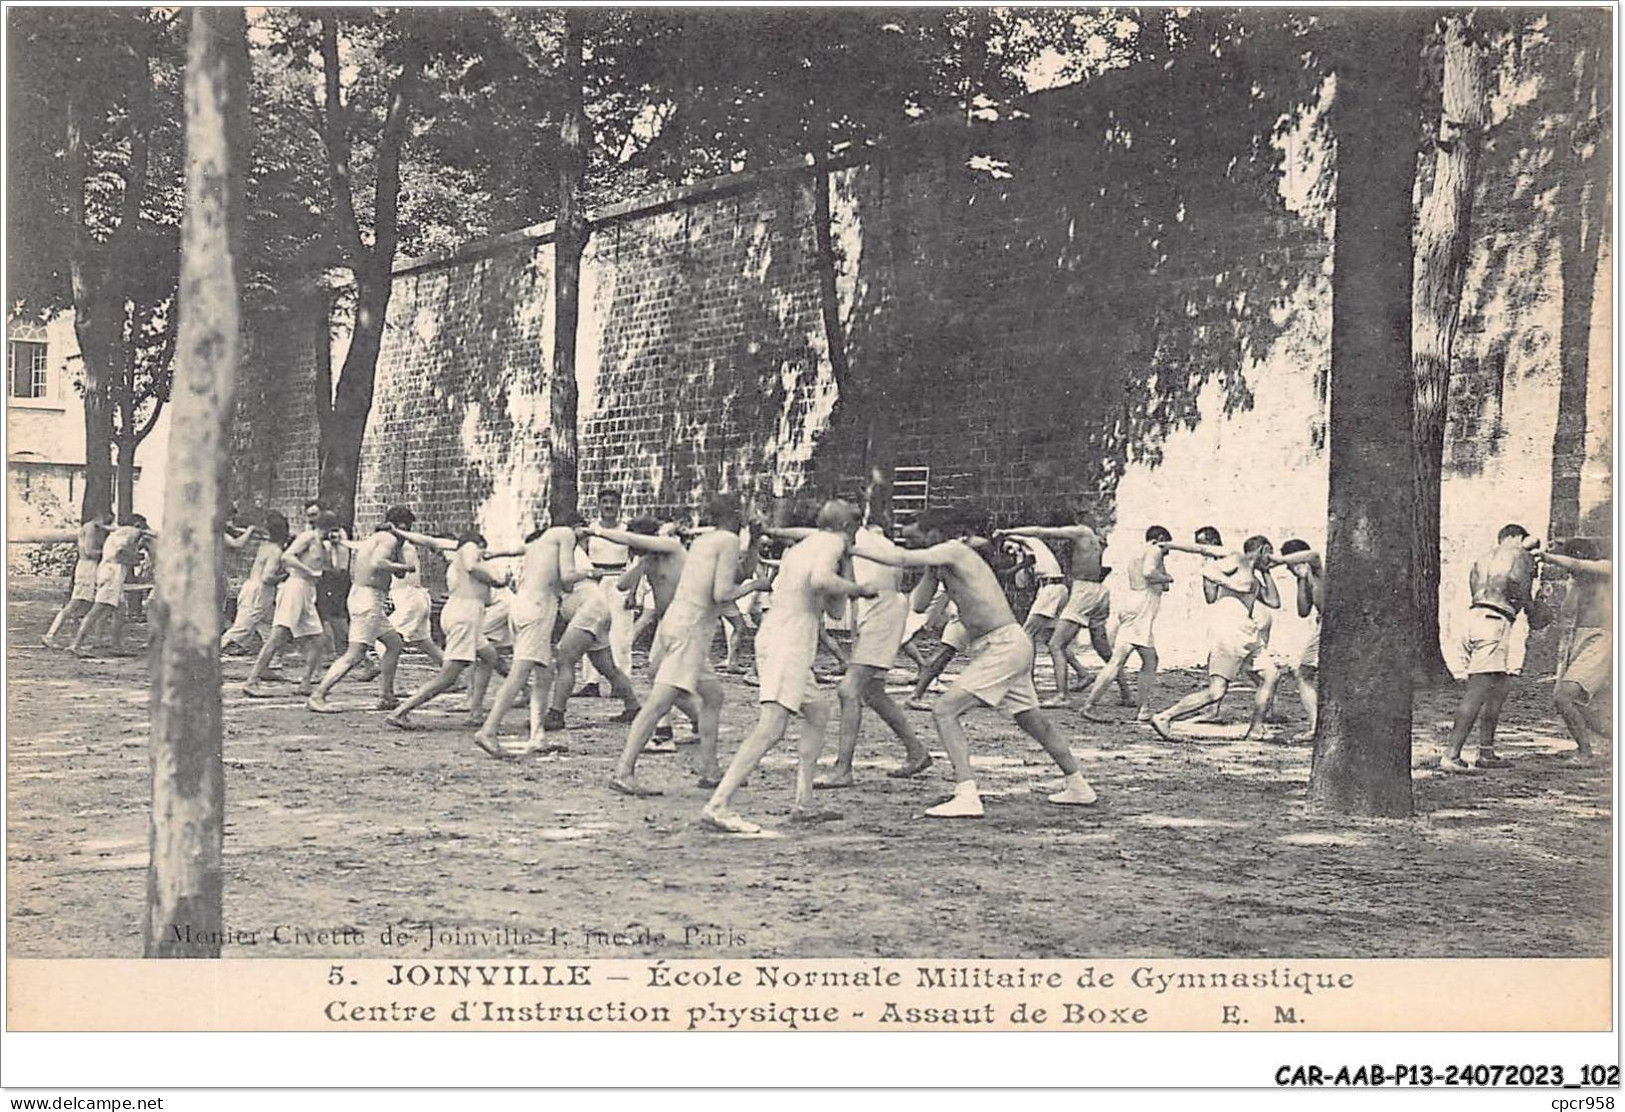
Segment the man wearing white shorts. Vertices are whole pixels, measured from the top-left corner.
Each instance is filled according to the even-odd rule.
[[[413,711],[452,687],[460,675],[471,665],[493,670],[497,663],[495,650],[484,641],[482,627],[492,588],[507,586],[510,577],[489,561],[522,554],[515,552],[490,552],[484,535],[474,530],[466,531],[453,540],[427,535],[391,525],[392,532],[409,543],[450,553],[447,571],[448,600],[440,613],[445,642],[440,670],[383,719],[386,724],[405,731],[421,728],[408,716]]]
[[[77,545],[78,555],[71,582],[69,600],[54,617],[43,639],[43,645],[55,649],[60,647],[55,638],[66,621],[78,622],[91,608],[95,602],[96,578],[103,547],[114,526],[114,516],[111,511],[104,511],[84,521],[74,538]]]
[[[1225,553],[1222,549],[1201,545],[1168,545],[1173,549],[1198,553],[1208,558],[1201,571],[1206,586],[1215,590],[1212,618],[1207,685],[1150,719],[1153,729],[1166,740],[1173,740],[1171,724],[1180,718],[1200,713],[1223,699],[1231,684],[1257,658],[1265,644],[1254,612],[1257,606],[1279,609],[1279,594],[1270,571],[1274,548],[1266,537],[1248,537],[1240,553]],[[1252,719],[1244,738],[1252,738],[1264,732],[1264,721],[1279,673],[1267,659],[1259,661],[1263,679],[1256,692]]]
[[[765,580],[738,581],[739,572],[753,562],[751,544],[740,544],[741,512],[737,499],[720,495],[707,506],[704,523],[712,527],[694,538],[687,551],[676,537],[653,532],[659,526],[651,519],[634,524],[634,534],[619,534],[620,539],[639,550],[637,567],[651,585],[659,621],[649,663],[655,674],[651,693],[629,728],[626,744],[609,785],[612,790],[626,795],[647,796],[662,794],[637,780],[637,760],[657,735],[658,723],[674,706],[683,708],[694,720],[700,747],[699,785],[714,789],[722,779],[717,757],[717,737],[724,692],[709,657],[722,614],[740,598],[766,587]]]
[[[411,569],[399,556],[403,541],[391,530],[409,527],[416,521],[411,509],[398,505],[386,511],[384,524],[363,542],[341,542],[355,553],[351,585],[346,598],[348,642],[344,652],[331,665],[317,689],[307,702],[307,708],[318,713],[337,713],[340,709],[326,700],[333,687],[362,660],[375,642],[385,645],[380,669],[383,683],[378,709],[394,709],[394,674],[405,643],[386,618],[385,605],[393,577]]]
[[[621,672],[629,676],[632,669],[632,645],[635,620],[629,605],[631,599],[617,587],[617,580],[628,568],[631,556],[629,548],[602,536],[587,535],[585,539],[585,553],[600,574],[600,584],[608,602],[610,618],[608,641],[611,654]],[[604,487],[597,496],[598,524],[604,530],[618,531],[624,528],[621,518],[622,500],[619,490]],[[584,665],[585,681],[582,688],[575,693],[576,697],[601,695],[600,682],[609,683],[588,660]]]
[[[785,552],[773,584],[772,605],[756,636],[761,717],[745,739],[701,815],[704,824],[727,833],[759,833],[760,827],[741,818],[730,808],[732,797],[769,750],[783,737],[791,714],[801,714],[807,722],[798,746],[798,772],[792,822],[821,822],[841,818],[836,812],[815,810],[811,805],[815,769],[830,714],[829,704],[817,695],[812,674],[823,614],[836,612],[852,598],[872,598],[876,594],[840,574],[859,522],[858,507],[847,501],[829,500],[818,511],[815,531]]]
[[[1605,557],[1598,544],[1587,538],[1572,538],[1543,555],[1544,562],[1573,576],[1576,601],[1573,625],[1565,658],[1554,689],[1554,703],[1577,745],[1571,760],[1583,765],[1590,763],[1594,755],[1594,743],[1606,740],[1609,732],[1605,719],[1598,713],[1606,703],[1599,698],[1611,687],[1613,672],[1612,645],[1612,560]]]
[[[1056,619],[1048,645],[1055,673],[1056,691],[1045,707],[1066,707],[1069,684],[1069,667],[1077,670],[1081,679],[1088,683],[1089,675],[1071,658],[1070,649],[1079,631],[1087,628],[1094,648],[1102,660],[1108,660],[1112,652],[1107,633],[1107,625],[1110,615],[1110,597],[1104,581],[1109,571],[1102,563],[1104,543],[1098,532],[1082,520],[1081,515],[1074,525],[1066,526],[1027,526],[1001,530],[996,536],[1065,540],[1072,545],[1070,583],[1066,602]]]
[[[1115,633],[1111,657],[1090,688],[1080,712],[1084,717],[1097,722],[1111,722],[1097,711],[1098,704],[1108,686],[1123,677],[1129,655],[1138,653],[1141,664],[1137,689],[1138,721],[1149,722],[1158,664],[1154,633],[1154,626],[1163,595],[1173,580],[1165,571],[1166,544],[1172,541],[1171,533],[1163,526],[1152,526],[1145,531],[1145,547],[1128,569],[1128,584],[1119,608],[1120,620]]]
[[[1280,558],[1277,562],[1288,566],[1296,581],[1296,608],[1298,615],[1312,623],[1309,635],[1295,662],[1291,665],[1308,718],[1307,730],[1295,739],[1300,742],[1313,742],[1318,722],[1318,682],[1321,615],[1324,593],[1324,569],[1321,556],[1302,539],[1294,538],[1283,543]]]
[[[866,538],[886,536],[882,527],[872,522],[857,533],[851,566],[855,583],[875,594],[872,599],[859,599],[851,605],[855,617],[853,647],[838,689],[841,713],[838,757],[831,772],[815,781],[815,788],[834,789],[853,786],[853,767],[864,705],[871,706],[905,746],[905,764],[887,774],[893,778],[910,778],[924,772],[933,761],[928,750],[921,744],[906,716],[885,691],[885,679],[901,647],[910,607],[910,598],[901,591],[902,569],[862,557]],[[770,530],[783,539],[801,539],[814,534],[811,529]]]
[[[1546,607],[1535,600],[1532,593],[1539,542],[1520,525],[1508,524],[1499,531],[1496,546],[1477,559],[1470,569],[1469,582],[1472,602],[1463,643],[1466,659],[1467,685],[1439,766],[1446,772],[1465,773],[1478,769],[1505,768],[1511,763],[1495,754],[1495,739],[1500,713],[1511,684],[1514,626],[1520,613],[1527,612],[1531,628],[1541,628],[1551,620]],[[1476,762],[1470,766],[1461,760],[1461,752],[1476,722],[1481,729]]]
[[[148,531],[146,518],[138,514],[129,517],[106,535],[95,571],[92,604],[82,619],[69,649],[77,655],[83,656],[89,653],[88,645],[100,631],[104,623],[111,622],[111,648],[116,653],[122,651],[122,624],[120,618],[124,603],[124,588],[130,568],[140,561],[143,547],[156,537]]]
[[[1081,774],[1068,745],[1041,711],[1032,678],[1033,642],[1016,622],[996,574],[972,541],[977,541],[970,520],[941,510],[926,510],[903,531],[909,550],[877,540],[865,544],[868,557],[902,567],[923,567],[930,591],[940,581],[954,602],[969,640],[967,663],[952,686],[932,707],[934,723],[952,764],[956,785],[952,798],[924,812],[931,818],[980,818],[984,812],[960,718],[975,705],[997,707],[1011,714],[1020,728],[1042,746],[1066,777],[1061,789],[1047,798],[1058,805],[1087,805],[1095,802],[1096,794]]]
[[[328,566],[329,552],[326,542],[339,532],[339,523],[336,513],[324,510],[317,513],[313,524],[298,535],[281,554],[281,562],[288,575],[278,587],[271,639],[263,646],[245,682],[243,693],[253,698],[268,698],[272,695],[259,684],[272,659],[290,642],[300,647],[305,659],[305,667],[298,693],[308,697],[313,693],[312,685],[319,660],[323,627],[316,607],[317,585]]]
[[[638,713],[639,703],[630,679],[615,662],[610,644],[610,633],[613,620],[610,602],[601,582],[603,576],[583,549],[577,547],[574,559],[582,576],[562,602],[561,613],[569,623],[556,646],[555,674],[550,705],[543,719],[543,729],[550,732],[566,729],[564,714],[571,694],[576,665],[585,655],[610,684],[612,695],[623,702],[623,711],[609,722],[631,723]]]
[[[543,738],[542,721],[547,699],[553,687],[553,634],[562,595],[584,576],[575,563],[580,535],[578,520],[532,532],[526,540],[522,570],[510,610],[513,651],[511,670],[496,694],[493,707],[475,737],[476,745],[492,756],[509,757],[548,749]],[[501,721],[529,682],[529,739],[521,752],[510,751],[497,740]]]

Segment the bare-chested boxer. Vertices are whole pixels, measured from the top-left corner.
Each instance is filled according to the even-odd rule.
[[[901,647],[911,599],[901,591],[903,568],[865,558],[867,540],[886,537],[883,525],[872,522],[859,531],[855,540],[852,566],[854,582],[875,594],[873,598],[854,601],[855,634],[852,652],[838,690],[841,711],[838,754],[831,772],[814,782],[817,788],[843,788],[853,786],[853,768],[864,706],[872,708],[904,745],[904,763],[887,774],[892,778],[911,778],[924,772],[933,762],[929,751],[920,741],[907,717],[885,691],[885,679]]]
[[[392,609],[389,620],[390,626],[401,639],[405,647],[415,648],[429,659],[437,670],[443,663],[443,655],[432,634],[432,599],[422,581],[421,562],[417,546],[403,539],[398,559],[408,567],[392,583],[390,594]],[[378,709],[394,710],[399,704],[393,674],[385,679]],[[411,529],[415,523],[415,517],[408,508],[400,507],[405,513],[392,523],[403,529]]]
[[[622,674],[631,675],[634,619],[628,605],[629,597],[619,586],[619,578],[630,567],[631,555],[627,546],[609,539],[608,532],[623,530],[621,494],[617,489],[605,487],[597,496],[599,534],[587,536],[584,543],[586,555],[601,574],[600,585],[608,601],[611,621],[608,639],[611,654]],[[573,697],[598,697],[601,693],[600,681],[607,685],[608,678],[600,675],[589,659],[582,664],[586,680]]]
[[[757,833],[761,829],[730,810],[731,798],[769,750],[783,737],[791,714],[800,714],[807,722],[798,744],[798,772],[792,822],[821,822],[840,818],[836,812],[816,810],[811,805],[816,763],[824,742],[831,707],[817,693],[812,673],[823,615],[838,613],[850,598],[870,598],[875,593],[840,575],[861,516],[854,503],[831,499],[819,509],[815,522],[816,532],[786,550],[774,580],[771,607],[756,636],[760,718],[750,734],[745,738],[700,817],[707,826],[730,833]]]
[[[1572,538],[1544,554],[1544,562],[1569,573],[1575,581],[1575,616],[1565,660],[1554,690],[1554,702],[1577,745],[1573,760],[1580,765],[1589,764],[1594,755],[1593,742],[1606,740],[1610,734],[1605,720],[1599,716],[1598,697],[1609,688],[1612,678],[1612,561],[1604,557],[1597,544],[1587,538]]]
[[[1452,772],[1468,772],[1475,768],[1502,768],[1510,763],[1495,754],[1495,734],[1503,704],[1510,689],[1510,655],[1513,626],[1520,612],[1528,612],[1531,629],[1548,624],[1543,609],[1534,603],[1532,590],[1539,544],[1521,525],[1509,524],[1500,529],[1495,547],[1475,560],[1469,574],[1471,601],[1463,640],[1466,657],[1467,686],[1452,727],[1439,768]],[[1480,730],[1477,761],[1473,767],[1461,761],[1461,752],[1476,720]]]
[[[623,712],[607,721],[614,723],[631,723],[638,713],[639,703],[630,679],[617,665],[610,648],[609,635],[613,620],[610,600],[603,588],[605,572],[595,567],[583,549],[578,548],[574,559],[584,574],[562,601],[561,614],[568,623],[555,648],[555,675],[549,708],[543,717],[543,730],[550,732],[566,729],[564,713],[571,695],[577,663],[585,656],[609,683],[612,695],[623,702]]]
[[[475,743],[492,756],[507,757],[547,750],[542,731],[542,720],[554,682],[552,637],[562,597],[586,575],[577,567],[576,551],[584,530],[576,524],[561,524],[532,532],[526,541],[522,569],[509,612],[513,638],[512,666],[481,729],[475,733]],[[500,724],[528,682],[529,686],[529,734],[526,748],[517,752],[504,748],[497,739]]]
[[[96,589],[92,606],[81,621],[69,650],[80,656],[89,655],[89,646],[99,634],[103,625],[111,622],[110,649],[117,655],[123,651],[121,614],[124,604],[124,589],[130,570],[142,560],[146,548],[155,540],[157,535],[151,532],[143,515],[135,514],[123,519],[105,538],[95,577]]]
[[[1036,645],[1047,648],[1069,599],[1069,580],[1058,558],[1045,541],[1038,537],[1004,533],[1008,544],[1015,546],[1025,559],[1027,573],[1032,576],[1035,595],[1022,626]],[[1075,637],[1068,642],[1065,651],[1071,670],[1087,683],[1088,673],[1078,653]],[[1063,520],[1059,515],[1053,520]]]
[[[348,645],[327,671],[316,691],[307,702],[308,709],[321,713],[338,713],[341,709],[326,701],[331,689],[355,666],[360,663],[375,642],[384,645],[381,673],[384,678],[379,709],[385,709],[394,690],[394,675],[404,644],[400,636],[388,623],[385,606],[393,578],[410,570],[410,566],[399,558],[403,541],[392,529],[409,526],[415,522],[409,508],[397,506],[386,511],[385,522],[371,536],[360,542],[344,542],[355,554],[351,573],[352,583],[346,600]]]
[[[1312,550],[1305,540],[1294,538],[1283,543],[1278,564],[1287,565],[1296,580],[1296,607],[1298,615],[1312,623],[1310,634],[1293,669],[1300,696],[1308,716],[1307,731],[1293,740],[1301,742],[1313,742],[1318,722],[1318,683],[1321,616],[1324,599],[1324,564],[1320,554]]]
[[[281,561],[282,553],[290,541],[288,519],[276,510],[265,514],[265,525],[252,564],[238,595],[236,617],[231,627],[222,634],[220,645],[222,651],[233,643],[246,648],[250,637],[257,633],[263,646],[272,636],[278,585],[286,578],[287,572]]]
[[[339,521],[336,514],[326,510],[317,512],[312,522],[281,553],[281,562],[288,575],[278,587],[271,639],[263,646],[244,684],[243,693],[253,698],[268,698],[272,695],[259,685],[272,659],[290,642],[301,648],[306,663],[298,694],[309,697],[320,657],[323,627],[316,609],[316,596],[321,576],[328,566],[329,552],[328,543],[339,533]]]
[[[1222,549],[1204,545],[1169,544],[1170,549],[1209,556],[1201,570],[1205,591],[1211,591],[1213,609],[1207,685],[1151,718],[1151,725],[1162,738],[1172,741],[1171,724],[1180,718],[1197,714],[1222,700],[1231,683],[1254,662],[1264,645],[1253,611],[1259,605],[1278,610],[1281,598],[1269,570],[1274,548],[1265,536],[1248,537],[1240,553],[1227,553]],[[1245,738],[1257,737],[1265,731],[1264,720],[1279,673],[1266,661],[1259,662],[1263,679],[1256,692],[1254,710]]]
[[[482,626],[492,587],[506,586],[510,577],[489,560],[521,553],[490,553],[484,535],[470,529],[452,541],[392,526],[392,531],[413,545],[450,552],[447,571],[448,598],[440,617],[446,641],[440,670],[384,719],[385,723],[402,731],[422,728],[408,718],[411,712],[453,687],[465,669],[478,662],[493,670],[498,663],[495,650],[483,641]]]
[[[1091,686],[1081,709],[1082,716],[1096,722],[1112,722],[1098,713],[1097,706],[1107,687],[1122,677],[1129,655],[1137,653],[1141,661],[1137,689],[1138,721],[1149,722],[1158,666],[1154,626],[1163,595],[1174,581],[1165,568],[1166,545],[1173,540],[1169,531],[1161,526],[1151,526],[1145,533],[1146,546],[1129,566],[1127,589],[1118,605],[1119,623],[1115,632],[1112,655]]]
[[[725,496],[714,499],[706,511],[706,523],[714,528],[695,537],[687,551],[674,536],[623,537],[626,544],[641,550],[640,563],[653,588],[660,619],[649,663],[655,674],[653,689],[632,724],[610,788],[625,795],[645,796],[662,794],[636,780],[636,762],[670,708],[681,705],[694,720],[700,744],[700,786],[714,789],[722,780],[716,748],[724,692],[710,662],[710,651],[723,612],[739,598],[767,587],[765,580],[738,581],[742,552],[740,540],[741,512],[736,500]]]
[[[993,569],[972,542],[982,543],[968,520],[941,510],[926,510],[903,531],[907,549],[876,539],[865,543],[867,557],[900,566],[924,568],[927,582],[940,582],[953,601],[969,638],[967,663],[947,692],[938,699],[931,710],[938,735],[952,763],[956,786],[950,799],[925,811],[927,818],[978,818],[984,814],[961,717],[976,705],[1002,708],[1056,763],[1066,779],[1061,790],[1047,797],[1057,805],[1088,805],[1096,801],[1096,793],[1082,776],[1068,745],[1041,710],[1031,674],[1035,645],[1018,624]]]
[[[1056,692],[1043,706],[1049,708],[1066,707],[1069,687],[1069,651],[1079,631],[1087,627],[1093,647],[1102,660],[1109,660],[1113,652],[1106,632],[1110,613],[1110,597],[1104,582],[1109,570],[1102,565],[1104,543],[1100,535],[1080,518],[1075,525],[1052,527],[1031,526],[1000,530],[1004,534],[1020,537],[1066,540],[1071,543],[1070,578],[1067,601],[1056,621],[1048,646],[1055,672]],[[1087,683],[1090,677],[1080,669],[1080,679]]]
[[[55,649],[62,647],[56,641],[57,635],[67,621],[79,622],[94,604],[96,591],[96,577],[105,543],[114,526],[115,518],[110,510],[96,514],[84,521],[74,537],[79,553],[71,580],[69,601],[58,611],[43,638],[43,645]]]

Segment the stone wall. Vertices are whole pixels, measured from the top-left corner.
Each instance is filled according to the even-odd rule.
[[[633,200],[597,215],[582,274],[578,477],[585,500],[602,484],[621,488],[632,511],[687,512],[717,490],[775,493],[852,488],[870,460],[930,468],[933,504],[976,503],[1002,524],[1080,506],[1109,528],[1119,561],[1153,522],[1184,536],[1209,523],[1237,541],[1249,533],[1324,539],[1331,210],[1318,98],[1277,128],[1278,107],[1256,101],[1245,58],[1222,73],[1123,74],[1035,98],[1025,117],[972,127],[921,128],[902,146],[828,174],[834,258],[819,257],[815,171],[796,167]],[[1607,251],[1575,231],[1581,206],[1565,203],[1573,122],[1567,43],[1532,44],[1500,78],[1496,128],[1485,156],[1453,393],[1444,498],[1446,638],[1469,560],[1507,519],[1540,531],[1566,515],[1552,502],[1554,457],[1580,468],[1578,520],[1595,529],[1610,511],[1607,320]],[[404,500],[437,529],[477,523],[495,543],[518,540],[545,504],[552,296],[552,230],[544,226],[398,269],[356,502],[364,523]],[[286,344],[260,346],[258,401],[272,428],[245,412],[238,445],[260,444],[260,463],[239,468],[239,500],[291,506],[314,488],[313,328],[283,326]],[[1202,641],[1194,567],[1181,562],[1162,628],[1171,662],[1198,660]],[[1596,321],[1579,392],[1560,355],[1577,312],[1564,313],[1566,279],[1588,266],[1603,278],[1581,318]],[[822,312],[831,267],[850,378],[837,383]]]

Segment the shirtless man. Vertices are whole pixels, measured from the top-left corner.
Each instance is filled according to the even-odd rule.
[[[437,669],[443,665],[443,654],[431,635],[432,600],[422,581],[420,559],[417,546],[403,539],[399,555],[401,561],[408,569],[393,580],[390,593],[393,609],[389,619],[390,627],[400,638],[405,646],[414,648],[425,655]],[[394,710],[399,704],[392,672],[384,681],[378,709]],[[415,523],[415,515],[406,507],[395,507],[404,512],[393,517],[386,514],[386,519],[403,529],[410,529]]]
[[[662,793],[637,782],[636,761],[656,732],[658,722],[676,705],[693,717],[700,743],[700,786],[714,789],[722,780],[716,747],[724,692],[710,662],[710,652],[723,612],[740,598],[768,587],[764,580],[739,581],[741,511],[735,498],[717,497],[708,507],[706,518],[712,529],[697,536],[686,553],[676,537],[628,535],[620,539],[642,552],[639,562],[653,589],[659,621],[649,663],[655,674],[653,689],[631,725],[625,747],[609,786],[624,795],[649,796]]]
[[[285,516],[275,510],[266,513],[266,525],[249,572],[238,594],[236,617],[231,627],[222,634],[220,645],[222,650],[233,644],[247,648],[247,639],[257,632],[262,645],[271,639],[275,612],[277,587],[287,576],[280,557],[289,542],[289,524]]]
[[[817,512],[815,532],[786,550],[773,584],[771,607],[756,637],[761,710],[758,723],[744,740],[700,817],[706,825],[728,833],[758,834],[761,828],[730,810],[732,796],[769,751],[784,735],[791,714],[801,714],[807,720],[798,745],[798,772],[792,822],[822,822],[840,818],[836,812],[815,810],[811,808],[814,773],[832,708],[817,694],[812,674],[823,614],[837,614],[850,598],[873,598],[876,592],[840,575],[860,520],[857,507],[848,501],[829,500]]]
[[[323,627],[316,608],[317,587],[329,560],[328,541],[336,537],[340,527],[337,515],[329,511],[320,511],[309,526],[298,535],[281,554],[280,561],[288,576],[278,587],[271,639],[263,646],[245,682],[243,692],[251,698],[267,698],[272,696],[259,685],[272,659],[290,642],[300,646],[305,660],[305,669],[298,693],[307,697],[313,693],[312,682],[319,662]]]
[[[452,687],[466,668],[478,662],[493,670],[497,663],[495,650],[483,641],[481,627],[492,588],[508,584],[508,575],[486,561],[520,553],[489,553],[484,535],[472,530],[460,534],[454,541],[391,526],[394,533],[411,544],[453,553],[448,560],[447,581],[449,596],[440,618],[446,642],[440,670],[384,719],[385,723],[402,731],[422,728],[408,717],[411,712]]]
[[[1311,633],[1293,670],[1301,699],[1308,716],[1308,729],[1294,740],[1301,742],[1313,742],[1318,722],[1318,681],[1321,616],[1324,598],[1324,567],[1322,557],[1302,539],[1294,538],[1283,543],[1278,564],[1287,565],[1297,582],[1296,607],[1298,615],[1312,622]]]
[[[1022,556],[1026,571],[1032,576],[1036,590],[1034,599],[1023,623],[1024,630],[1037,646],[1047,646],[1052,639],[1058,620],[1069,599],[1069,581],[1057,557],[1044,540],[1037,537],[1004,534],[1009,544]],[[1068,643],[1065,652],[1071,670],[1087,682],[1087,670],[1078,654],[1075,638]]]
[[[543,718],[543,729],[550,732],[566,729],[564,713],[570,697],[577,664],[585,655],[610,684],[612,695],[623,702],[623,712],[607,721],[614,723],[631,723],[636,717],[639,707],[635,691],[628,676],[617,665],[610,648],[609,635],[613,620],[611,604],[602,581],[606,573],[595,566],[583,550],[578,547],[574,558],[583,574],[562,602],[561,611],[568,624],[556,647],[556,669],[550,705]]]
[[[1041,539],[1061,539],[1071,543],[1071,581],[1066,602],[1056,622],[1048,645],[1055,671],[1056,694],[1041,705],[1047,708],[1067,707],[1069,650],[1079,631],[1087,627],[1093,647],[1102,660],[1110,660],[1112,650],[1106,632],[1110,611],[1110,598],[1103,581],[1110,570],[1102,566],[1103,540],[1095,530],[1080,519],[1072,526],[1049,527],[1033,526],[1001,530],[1004,535]],[[1079,667],[1080,678],[1087,682],[1090,677]],[[1124,684],[1124,702],[1130,701]]]
[[[96,579],[103,548],[114,527],[115,517],[109,509],[84,520],[74,539],[78,548],[78,557],[72,577],[69,601],[58,611],[43,638],[43,645],[53,649],[61,648],[56,639],[58,633],[67,621],[79,622],[95,603]]]
[[[585,575],[577,568],[576,551],[582,532],[580,525],[562,524],[532,532],[526,540],[522,569],[510,611],[513,640],[513,663],[481,728],[475,734],[475,744],[490,755],[506,758],[545,750],[541,721],[554,683],[552,637],[561,599]],[[529,734],[526,748],[516,752],[503,747],[497,740],[501,722],[529,682]]]
[[[1145,533],[1146,546],[1129,568],[1127,593],[1119,606],[1120,618],[1115,634],[1112,655],[1091,686],[1081,709],[1082,716],[1095,722],[1112,722],[1097,712],[1098,704],[1107,687],[1122,678],[1129,655],[1137,653],[1140,659],[1137,699],[1138,704],[1137,721],[1149,723],[1158,665],[1154,636],[1154,625],[1164,593],[1174,581],[1165,568],[1166,545],[1172,542],[1171,532],[1161,526],[1151,526]]]
[[[618,585],[619,578],[630,566],[631,554],[627,546],[608,539],[608,531],[623,531],[621,494],[614,488],[603,488],[597,496],[598,524],[602,532],[586,537],[585,550],[594,567],[602,573],[600,585],[608,600],[611,622],[608,638],[610,652],[622,674],[630,675],[632,668],[632,644],[634,619],[628,605],[629,597]],[[601,676],[589,660],[584,666],[586,681],[574,697],[599,697],[601,680],[608,684],[608,677]]]
[[[853,603],[856,620],[853,649],[837,692],[841,710],[838,757],[830,773],[814,782],[816,788],[833,789],[853,786],[853,768],[864,706],[872,708],[905,746],[904,763],[887,774],[894,779],[913,778],[931,766],[932,756],[918,738],[908,718],[886,692],[884,681],[901,647],[911,599],[901,591],[903,568],[865,558],[867,540],[886,537],[883,526],[873,521],[857,533],[852,564],[854,581],[861,587],[874,592],[874,598]]]
[[[1047,797],[1057,805],[1089,805],[1097,795],[1082,776],[1068,745],[1041,711],[1032,677],[1034,643],[1021,629],[991,567],[972,542],[977,540],[968,521],[957,520],[944,510],[926,510],[905,529],[906,550],[879,539],[865,540],[865,556],[897,566],[924,568],[926,583],[942,583],[955,605],[969,639],[967,664],[948,691],[934,703],[932,714],[937,733],[952,763],[956,786],[950,799],[925,811],[927,818],[979,818],[984,814],[961,717],[976,705],[1002,708],[1050,755],[1066,778],[1061,790]]]
[[[122,652],[122,628],[120,617],[124,603],[124,587],[130,569],[141,561],[144,548],[156,539],[156,535],[148,530],[146,517],[136,514],[124,519],[119,526],[108,533],[103,545],[96,572],[93,604],[80,623],[69,650],[80,656],[90,655],[87,647],[99,633],[103,624],[111,620],[111,649],[116,655]]]
[[[1574,537],[1543,556],[1544,563],[1570,573],[1575,582],[1576,607],[1574,624],[1565,661],[1554,690],[1554,702],[1578,747],[1571,758],[1576,764],[1589,765],[1594,757],[1593,740],[1606,740],[1609,732],[1606,723],[1598,715],[1597,697],[1609,687],[1612,675],[1612,564],[1591,540]]]
[[[1214,606],[1212,638],[1208,662],[1209,683],[1150,719],[1153,729],[1166,740],[1173,740],[1171,724],[1180,718],[1196,714],[1222,701],[1231,683],[1253,662],[1264,645],[1253,613],[1258,604],[1278,610],[1281,598],[1269,570],[1274,549],[1266,537],[1248,537],[1240,553],[1227,553],[1221,548],[1202,545],[1169,544],[1170,549],[1208,556],[1201,571],[1204,589]],[[1258,686],[1253,715],[1243,739],[1259,736],[1264,730],[1264,719],[1279,675],[1270,663],[1261,661],[1263,679]]]
[[[386,622],[385,603],[393,578],[410,570],[410,566],[398,558],[403,541],[391,530],[415,523],[411,511],[398,505],[387,510],[384,524],[363,542],[342,542],[355,553],[352,575],[353,581],[346,600],[349,643],[343,653],[336,659],[307,703],[307,709],[321,713],[339,713],[342,709],[328,702],[327,697],[333,688],[366,654],[376,641],[386,647],[382,660],[382,696],[393,696],[395,670],[404,645],[400,635]],[[381,697],[379,707],[385,709],[391,698]]]
[[[929,712],[932,704],[925,697],[951,661],[968,643],[948,595],[933,578],[925,577],[920,580],[910,592],[910,611],[921,616],[919,629],[936,629],[939,642],[938,651],[917,673],[914,687],[903,705],[908,709]]]
[[[1502,768],[1511,763],[1494,754],[1495,733],[1504,701],[1510,689],[1510,653],[1513,627],[1519,613],[1528,610],[1531,628],[1546,624],[1542,610],[1533,602],[1532,589],[1539,543],[1521,525],[1509,524],[1500,529],[1495,547],[1475,560],[1469,574],[1471,602],[1462,644],[1466,655],[1467,686],[1452,727],[1439,768],[1451,772],[1470,772],[1474,768],[1461,760],[1461,752],[1476,720],[1481,728],[1476,768]]]

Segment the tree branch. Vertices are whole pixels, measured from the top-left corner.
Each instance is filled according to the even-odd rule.
[[[156,396],[154,407],[149,417],[139,428],[135,434],[135,444],[141,444],[153,430],[157,422],[167,400],[167,396]]]
[[[374,209],[375,213],[374,242],[372,263],[375,275],[382,275],[386,281],[393,264],[398,238],[398,222],[401,148],[404,142],[410,107],[410,95],[422,63],[421,52],[413,46],[390,90],[386,118],[378,143]]]
[[[328,11],[321,15],[321,50],[323,61],[325,97],[321,131],[328,160],[329,182],[333,196],[341,248],[353,260],[359,260],[364,250],[354,204],[346,114],[341,99],[337,29],[338,17],[336,12]]]
[[[132,74],[128,104],[130,140],[130,158],[124,178],[125,186],[121,209],[120,222],[111,239],[112,255],[116,260],[135,236],[144,202],[149,170],[152,97],[151,57],[146,42],[125,46],[133,54]]]

